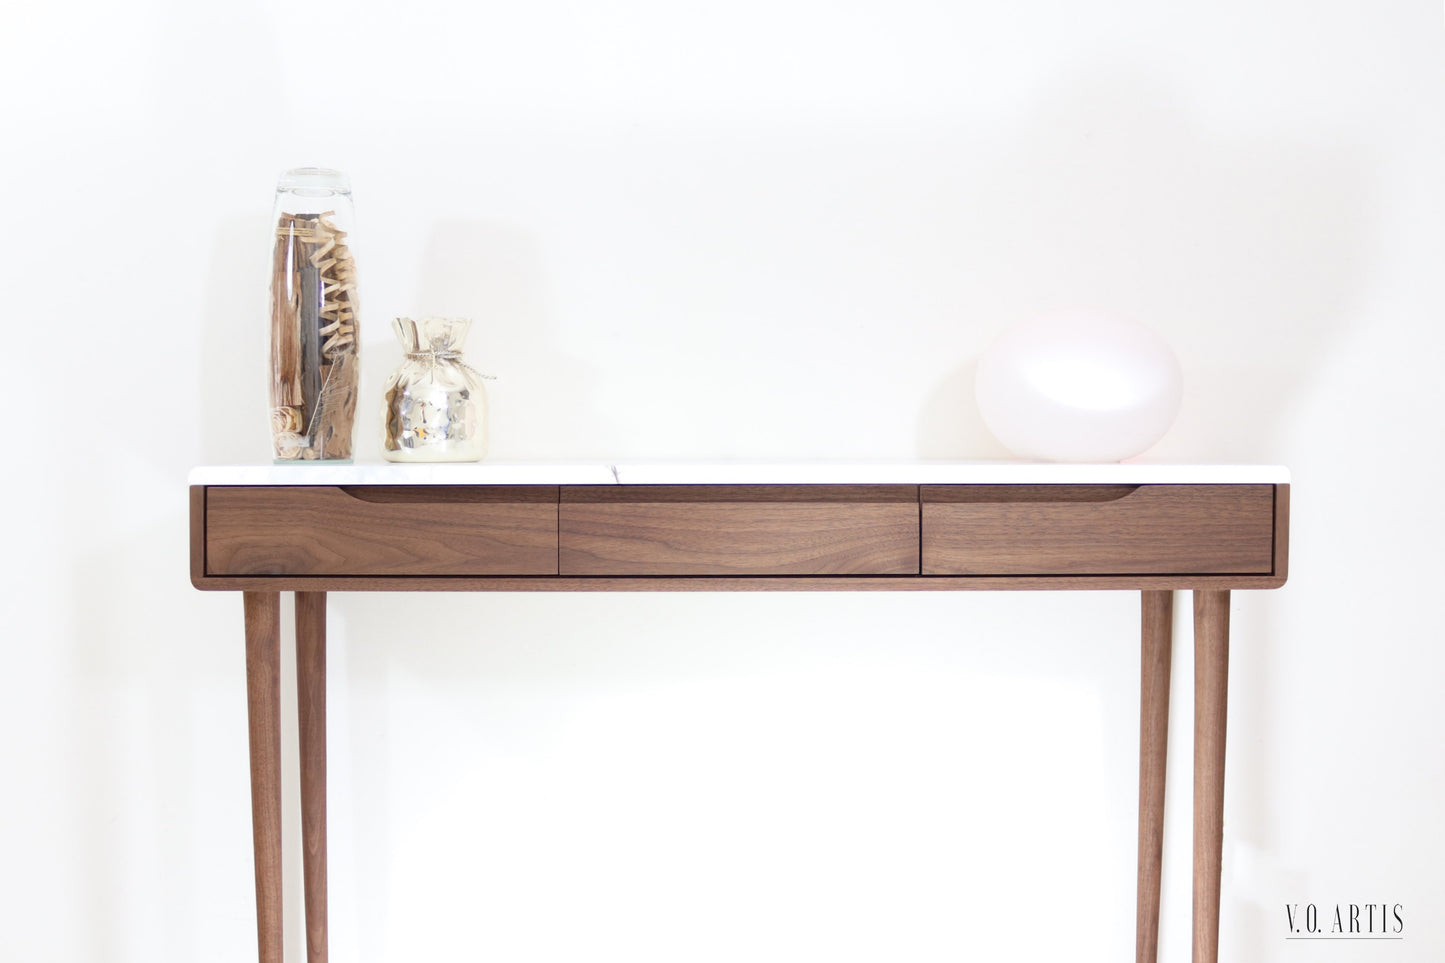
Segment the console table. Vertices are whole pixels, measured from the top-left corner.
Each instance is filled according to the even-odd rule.
[[[1193,591],[1194,637],[1193,958],[1198,963],[1216,962],[1221,867],[1230,591],[1279,588],[1287,576],[1289,476],[1282,468],[1238,466],[975,464],[924,463],[864,465],[407,465],[201,468],[190,479],[191,577],[197,589],[243,592],[259,950],[260,963],[282,963],[279,593],[295,592],[304,894],[308,963],[327,960],[325,660],[327,591],[1059,590],[1138,590],[1143,598],[1136,959],[1156,960],[1174,590]]]

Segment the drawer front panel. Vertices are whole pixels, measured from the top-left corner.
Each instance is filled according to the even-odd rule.
[[[562,487],[559,514],[559,571],[564,575],[917,575],[919,570],[918,490],[916,486],[643,486],[627,487]]]
[[[922,574],[929,575],[1271,574],[1274,554],[1274,485],[1023,486],[922,486]]]
[[[556,575],[557,569],[557,487],[368,486],[352,488],[322,486],[248,487],[208,487],[205,505],[205,570],[207,575],[256,576]]]

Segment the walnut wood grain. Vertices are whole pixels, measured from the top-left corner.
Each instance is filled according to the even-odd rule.
[[[1276,485],[1275,490],[1275,503],[1274,524],[1275,528],[1273,572],[1282,582],[1288,577],[1290,494],[1290,485]]]
[[[304,893],[307,955],[308,963],[328,963],[327,909],[327,796],[326,677],[326,594],[321,592],[297,592],[295,598],[296,653]]]
[[[1156,963],[1161,885],[1172,638],[1173,593],[1168,591],[1143,591],[1142,596],[1141,642],[1139,820],[1137,850],[1136,963]]]
[[[917,486],[789,486],[696,486],[562,487],[559,514],[559,574],[566,576],[691,575],[916,575],[919,567]]]
[[[279,594],[275,592],[246,592],[243,597],[245,633],[250,765],[259,963],[283,963],[282,864],[280,755],[280,721]]]
[[[1227,591],[1200,591],[1194,593],[1195,698],[1194,724],[1193,861],[1193,963],[1217,963],[1221,884],[1228,675],[1230,597]]]
[[[1137,486],[922,486],[922,572],[926,575],[981,575],[1272,574],[1274,561],[1274,487],[1270,485],[1145,485]]]
[[[1073,591],[1119,590],[1276,589],[1285,581],[1272,575],[961,576],[715,576],[696,576],[378,577],[236,577],[214,576],[195,580],[196,588],[213,591],[262,590],[292,591],[467,592],[603,592],[882,591]]]
[[[527,575],[556,573],[557,489],[549,486],[500,488],[432,486],[421,491],[432,499],[418,500],[418,493],[403,486],[374,488],[365,500],[335,486],[209,487],[206,491],[205,569],[207,576],[348,576]]]
[[[206,488],[202,486],[190,486],[188,495],[190,528],[189,537],[190,569],[192,584],[205,577],[204,563],[205,559],[205,504]]]
[[[202,590],[393,591],[831,591],[1078,590],[1107,589],[1154,590],[1230,589],[1271,589],[1284,584],[1287,572],[1288,486],[1262,486],[1274,489],[1272,560],[1264,574],[1180,571],[1163,574],[1044,574],[1032,571],[1011,574],[894,576],[844,575],[751,576],[728,572],[707,576],[658,575],[561,577],[514,577],[504,574],[456,574],[447,570],[456,556],[435,565],[414,557],[415,564],[400,566],[369,561],[363,568],[385,574],[317,573],[325,564],[300,565],[305,571],[264,575],[265,564],[251,565],[262,572],[231,574],[206,569],[207,493],[225,490],[198,486],[192,489],[192,582]],[[1083,487],[1098,507],[1118,504],[1136,489],[1131,486],[945,486],[954,489],[966,487],[975,499],[997,501],[1018,488],[1034,500]],[[414,503],[427,515],[426,486],[380,486],[371,492],[403,492],[399,499],[369,507],[404,515],[377,530],[385,533],[412,523],[405,517]],[[365,539],[367,525],[356,521],[351,539],[354,550],[393,559],[396,549]],[[603,486],[567,490],[568,501],[584,502],[614,492],[629,498],[640,489]],[[1112,537],[1106,518],[1099,518],[1102,527],[1087,535],[1064,526],[1065,536],[1091,544],[1095,552]],[[853,486],[763,486],[773,488],[812,490],[825,501],[848,498]],[[696,495],[699,486],[658,486],[657,498],[676,503]],[[757,486],[727,486],[716,496],[736,501],[762,497]],[[478,489],[493,498],[507,492],[523,492],[534,498],[557,490],[527,488]],[[253,560],[269,554],[254,531],[245,546]],[[544,533],[530,556],[541,568],[547,565]],[[291,546],[294,530],[275,520],[280,544]],[[953,492],[928,491],[929,507]],[[443,523],[438,540],[458,537]],[[453,495],[448,491],[430,504],[444,506]],[[875,485],[870,490],[859,497],[880,497]],[[223,525],[215,538],[230,539]],[[772,498],[788,498],[788,492],[774,492]],[[1181,553],[1195,543],[1182,542]]]
[[[1194,951],[1196,962],[1217,960],[1230,589],[1276,588],[1287,579],[1289,486],[1231,484],[1118,486],[359,486],[193,487],[190,492],[192,582],[204,590],[244,590],[259,943],[261,963],[282,963],[279,741],[279,591],[297,591],[297,653],[308,959],[326,961],[325,780],[325,595],[329,591],[897,591],[1132,589],[1142,591],[1138,960],[1153,960],[1156,953],[1168,704],[1171,590],[1194,589],[1196,638]]]

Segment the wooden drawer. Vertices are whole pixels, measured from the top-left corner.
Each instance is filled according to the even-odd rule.
[[[557,569],[557,486],[491,488],[474,486],[297,486],[275,487],[207,487],[205,501],[205,573],[218,576],[556,575]]]
[[[917,575],[919,568],[918,496],[917,486],[640,486],[630,487],[562,487],[559,514],[559,570],[562,575]]]
[[[1270,574],[1273,566],[1275,485],[1175,485],[1128,486],[922,486],[922,573],[926,575]]]

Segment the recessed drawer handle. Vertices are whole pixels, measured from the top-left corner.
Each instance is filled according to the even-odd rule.
[[[1105,503],[1122,500],[1144,486],[1138,485],[961,485],[957,486],[923,486],[922,497],[924,502],[967,503],[1038,503],[1061,504]]]
[[[362,502],[377,504],[413,504],[540,503],[557,503],[559,490],[557,486],[445,486],[441,485],[395,486],[340,486],[339,490],[348,496]]]

